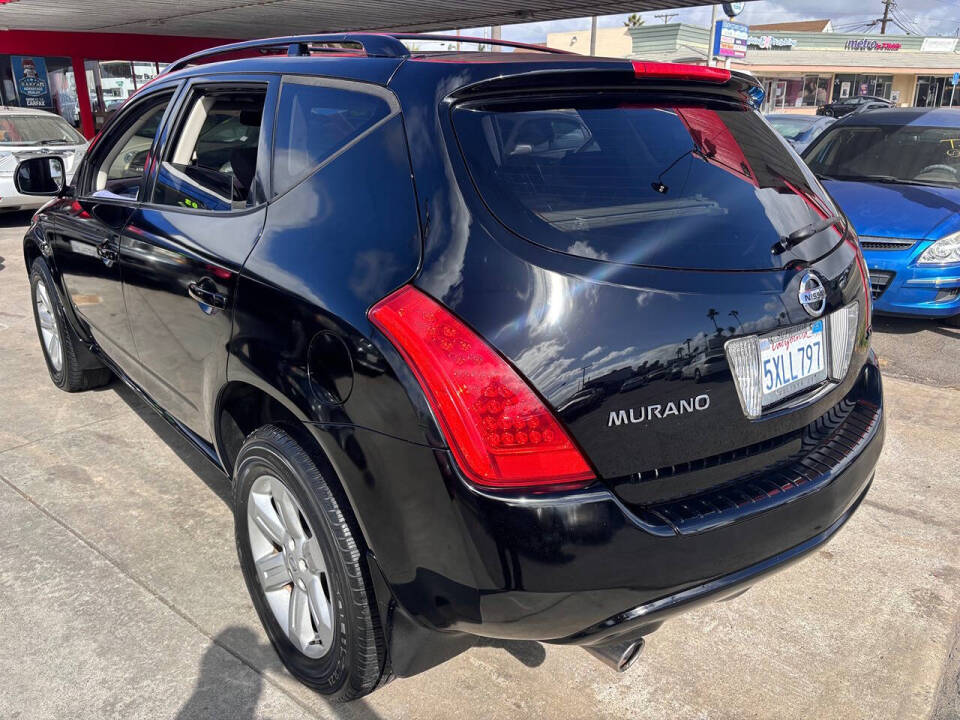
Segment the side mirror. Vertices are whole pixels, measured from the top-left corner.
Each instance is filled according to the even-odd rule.
[[[19,194],[30,196],[58,196],[65,187],[66,181],[63,159],[58,156],[43,156],[29,158],[19,163],[14,174],[14,185]]]

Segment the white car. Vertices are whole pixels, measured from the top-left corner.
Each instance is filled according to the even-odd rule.
[[[73,173],[85,153],[88,141],[59,115],[45,111],[18,107],[0,106],[0,212],[21,209],[37,208],[44,204],[48,198],[23,196],[18,194],[14,186],[13,175],[18,163],[28,157],[46,154],[63,157],[68,185],[72,179]]]

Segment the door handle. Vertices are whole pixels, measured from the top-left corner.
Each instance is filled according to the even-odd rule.
[[[206,306],[211,309],[210,315],[214,309],[222,310],[227,307],[227,296],[214,290],[215,285],[212,279],[205,277],[200,280],[189,283],[187,287],[189,296],[202,305]]]
[[[109,267],[113,265],[118,260],[118,246],[115,239],[109,239],[99,244],[96,249],[98,257]]]

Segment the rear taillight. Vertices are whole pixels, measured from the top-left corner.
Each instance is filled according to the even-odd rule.
[[[727,82],[732,78],[729,70],[722,68],[675,63],[632,61],[634,72],[637,78],[656,78],[717,83],[721,84]]]
[[[415,372],[460,467],[471,481],[480,486],[499,489],[570,486],[583,486],[593,480],[594,474],[585,459],[551,412],[511,366],[466,325],[436,301],[411,286],[405,286],[378,303],[369,312],[370,319],[393,343]]]

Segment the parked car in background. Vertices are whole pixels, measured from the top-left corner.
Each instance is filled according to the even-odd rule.
[[[728,367],[723,348],[717,347],[715,343],[711,342],[708,347],[700,350],[694,356],[681,370],[681,377],[692,379],[697,383],[716,374],[726,371]]]
[[[21,195],[14,188],[13,176],[16,166],[22,160],[35,155],[55,154],[63,158],[68,184],[87,146],[87,140],[60,116],[54,113],[28,108],[0,106],[0,211],[37,208],[44,203],[46,199]]]
[[[893,103],[885,98],[874,96],[863,95],[840,99],[828,104],[818,107],[816,111],[817,115],[839,118],[863,108],[865,106],[869,105],[871,109],[883,106],[888,107],[892,107]]]
[[[886,101],[870,101],[859,104],[859,106],[846,116],[859,114],[876,110],[887,109],[896,106],[891,103]]]
[[[833,117],[786,114],[770,114],[765,117],[771,124],[794,148],[799,154],[831,124],[836,121]]]
[[[849,116],[833,125],[804,153],[805,160],[854,224],[869,267],[875,312],[940,318],[953,326],[960,326],[960,112],[953,109],[906,108],[881,110]]]
[[[16,180],[56,198],[35,216],[23,242],[37,331],[51,381],[66,391],[85,390],[120,377],[230,478],[236,548],[249,594],[275,650],[294,676],[332,699],[353,700],[395,676],[413,676],[488,637],[581,646],[617,672],[634,662],[650,632],[684,609],[728,598],[823,546],[841,529],[869,490],[883,441],[884,411],[879,364],[870,347],[869,285],[857,240],[816,178],[760,116],[757,79],[721,68],[587,57],[508,43],[513,53],[410,51],[403,41],[470,42],[458,37],[348,33],[250,41],[184,58],[128,100],[97,137],[70,188],[61,187],[57,157],[27,159],[17,169]],[[684,377],[672,380],[666,363],[705,345],[712,351]]]

